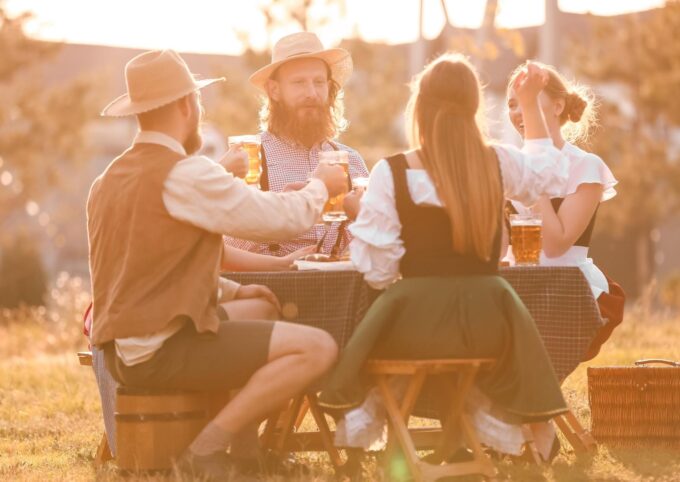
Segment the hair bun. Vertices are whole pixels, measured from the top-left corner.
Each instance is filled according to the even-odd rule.
[[[581,96],[576,93],[571,93],[567,94],[566,99],[565,111],[569,120],[575,123],[579,122],[587,106],[587,102]]]

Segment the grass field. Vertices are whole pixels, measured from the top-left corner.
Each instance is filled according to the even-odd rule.
[[[61,278],[51,296],[49,308],[0,311],[0,480],[17,481],[149,480],[148,477],[120,477],[111,463],[97,472],[91,467],[95,450],[103,430],[98,394],[91,369],[78,366],[75,351],[86,347],[80,331],[79,317],[87,298],[78,279]],[[595,454],[576,456],[566,447],[550,467],[522,466],[504,462],[498,464],[501,479],[523,481],[578,481],[582,480],[667,481],[680,480],[680,451],[665,451],[654,449],[621,450],[600,446]],[[680,360],[680,317],[650,311],[643,302],[629,310],[625,321],[599,355],[590,365],[627,365],[640,358],[662,357]],[[587,400],[586,366],[581,366],[569,377],[564,386],[565,395],[581,421],[588,426],[590,415]],[[301,457],[313,468],[314,475],[304,480],[333,480],[330,466],[319,453]],[[369,472],[366,480],[379,480],[378,472]]]

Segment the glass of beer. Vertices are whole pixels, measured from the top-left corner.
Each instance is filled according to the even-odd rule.
[[[540,254],[542,246],[542,220],[540,215],[536,214],[513,214],[509,217],[511,230],[510,235],[510,239],[512,246],[512,251],[515,258],[515,264],[519,266],[539,266]]]
[[[326,223],[346,221],[348,218],[344,210],[343,204],[346,192],[329,199],[324,207],[322,215],[322,220]],[[319,154],[319,162],[324,162],[333,165],[338,165],[342,166],[345,173],[345,178],[349,180],[349,169],[348,152],[340,150],[338,151],[321,151]]]
[[[248,171],[244,181],[250,185],[258,185],[260,180],[261,168],[260,150],[261,142],[260,135],[241,135],[237,136],[228,136],[228,142],[230,146],[234,144],[242,144],[248,156]]]

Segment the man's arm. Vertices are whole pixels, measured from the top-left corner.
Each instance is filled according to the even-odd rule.
[[[164,185],[163,200],[171,216],[212,232],[253,240],[262,241],[273,239],[288,239],[311,228],[319,217],[328,196],[328,191],[324,182],[314,178],[303,190],[281,194],[260,191],[251,187],[224,170],[220,165],[203,156],[193,156],[179,162],[171,171]],[[330,179],[332,185],[335,179]]]

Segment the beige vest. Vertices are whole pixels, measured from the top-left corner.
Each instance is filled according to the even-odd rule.
[[[191,319],[199,332],[217,331],[218,319],[216,311],[219,269],[222,251],[222,236],[172,218],[165,207],[162,197],[165,181],[170,171],[183,156],[161,145],[138,143],[114,160],[92,185],[87,205],[90,273],[93,293],[93,343],[99,345],[118,338],[150,335],[165,328],[176,317],[186,315]]]

